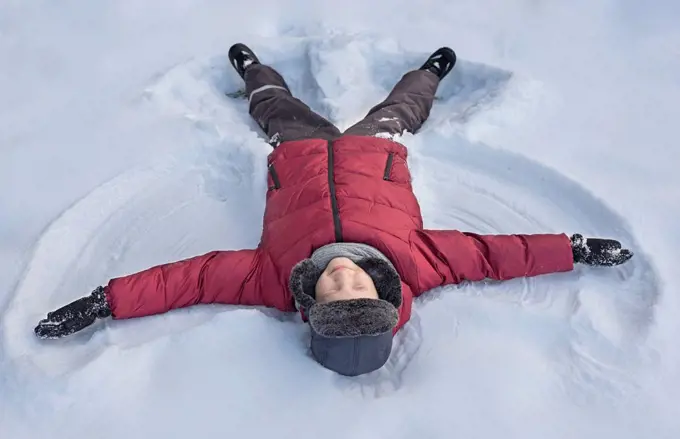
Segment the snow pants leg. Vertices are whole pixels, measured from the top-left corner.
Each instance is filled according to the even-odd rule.
[[[341,135],[337,127],[327,120],[313,111],[305,104],[293,96],[281,75],[269,66],[258,64],[248,68],[245,73],[246,93],[249,98],[250,105],[249,110],[251,115],[262,128],[270,140],[271,144],[275,147],[283,141],[298,140],[310,138],[321,138],[329,140],[335,139]]]
[[[393,89],[385,100],[371,109],[363,120],[347,129],[344,134],[351,135],[358,135],[373,136],[384,133],[389,135],[402,134],[406,132],[415,133],[428,118],[439,82],[439,78],[431,72],[422,70],[416,70],[405,74]]]

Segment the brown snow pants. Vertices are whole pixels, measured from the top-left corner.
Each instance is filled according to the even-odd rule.
[[[341,133],[335,125],[309,108],[306,104],[293,96],[281,75],[269,66],[256,64],[247,69],[245,75],[246,91],[250,104],[249,110],[251,115],[263,129],[274,147],[284,141],[318,138],[332,140],[344,134],[373,136],[379,133],[390,135],[401,134],[405,132],[415,133],[422,125],[429,115],[439,81],[438,77],[429,71],[417,70],[406,73],[396,85],[384,101],[372,108],[362,120]]]

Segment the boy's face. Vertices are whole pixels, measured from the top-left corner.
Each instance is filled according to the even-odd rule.
[[[370,276],[350,259],[343,257],[339,257],[331,260],[323,272],[316,284],[315,290],[317,303],[325,303],[333,301],[364,298],[379,299],[378,294],[374,284]]]

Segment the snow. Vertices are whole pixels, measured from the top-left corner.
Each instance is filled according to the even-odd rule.
[[[91,437],[103,438],[218,437],[235,433],[246,437],[407,438],[680,438],[680,292],[676,264],[680,238],[680,189],[677,107],[680,97],[680,7],[673,0],[538,3],[530,0],[325,2],[264,0],[246,14],[240,3],[210,0],[63,2],[9,0],[0,5],[0,419],[0,438]],[[38,342],[31,328],[48,311],[84,295],[109,278],[214,249],[251,247],[258,243],[266,183],[265,158],[270,149],[247,112],[247,101],[223,96],[241,86],[226,57],[230,44],[241,41],[252,46],[260,58],[280,70],[296,95],[344,129],[356,121],[386,94],[404,71],[419,66],[430,52],[445,44],[456,49],[460,63],[441,85],[432,115],[420,133],[399,138],[410,150],[409,162],[427,226],[490,233],[563,232],[617,238],[637,253],[631,262],[619,268],[577,268],[573,273],[437,289],[417,300],[412,321],[400,332],[388,364],[376,373],[349,379],[315,365],[307,350],[308,329],[294,316],[266,310],[203,306],[137,320],[104,323],[66,340]]]

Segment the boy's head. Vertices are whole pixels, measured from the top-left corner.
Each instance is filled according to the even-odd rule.
[[[350,259],[346,257],[336,257],[331,260],[321,274],[315,286],[315,298],[317,303],[326,303],[340,300],[361,299],[380,299],[374,283],[370,275]]]
[[[314,357],[324,367],[344,375],[355,376],[373,371],[383,366],[391,353],[393,331],[399,320],[399,308],[402,300],[401,281],[395,267],[380,253],[380,257],[361,256],[335,257],[321,261],[313,258],[303,260],[293,268],[290,278],[290,288],[298,307],[309,322],[311,329],[311,350]]]

